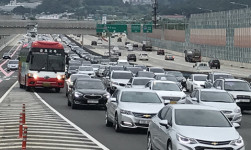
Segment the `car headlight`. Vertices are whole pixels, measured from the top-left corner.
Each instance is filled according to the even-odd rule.
[[[236,113],[241,113],[241,111],[240,107],[236,107],[234,111]]]
[[[244,142],[241,136],[239,139],[231,141],[231,143],[229,144],[236,146],[243,146],[244,144]]]
[[[179,134],[176,134],[177,140],[182,144],[196,144],[197,143],[196,140],[191,138],[185,137]]]
[[[129,111],[121,109],[120,112],[122,114],[130,115],[133,114]]]
[[[78,98],[78,97],[83,96],[83,94],[79,92],[75,92],[74,95],[74,96]]]
[[[180,98],[183,100],[184,100],[187,98],[185,97]]]
[[[108,100],[110,97],[110,93],[107,93],[102,96],[106,97]]]

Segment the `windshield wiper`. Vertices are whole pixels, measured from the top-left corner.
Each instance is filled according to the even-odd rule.
[[[53,66],[51,66],[52,69],[56,74],[57,72]]]

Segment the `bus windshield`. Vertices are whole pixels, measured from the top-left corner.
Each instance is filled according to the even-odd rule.
[[[65,58],[63,54],[47,53],[32,52],[31,57],[30,66],[30,70],[45,71],[62,72],[66,71],[65,70]]]

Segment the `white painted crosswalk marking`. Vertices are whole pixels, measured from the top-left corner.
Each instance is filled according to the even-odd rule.
[[[17,149],[21,149],[21,139],[18,139],[19,127],[19,115],[22,110],[22,105],[25,104],[26,108],[26,125],[28,126],[28,130],[27,149],[38,150],[42,149],[45,150],[95,150],[102,150],[100,149],[108,150],[108,149],[89,135],[68,121],[57,113],[50,108],[39,99],[36,94],[30,92],[26,92],[22,89],[19,89],[16,85],[11,92],[7,95],[0,99],[1,104],[0,105],[0,150]]]

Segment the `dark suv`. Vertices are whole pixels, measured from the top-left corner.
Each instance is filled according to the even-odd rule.
[[[134,60],[132,61],[136,62],[136,55],[134,54],[128,54],[127,59],[127,61]]]
[[[216,69],[220,69],[220,61],[217,59],[212,59],[208,62],[209,64],[210,69],[212,69],[214,66]]]

